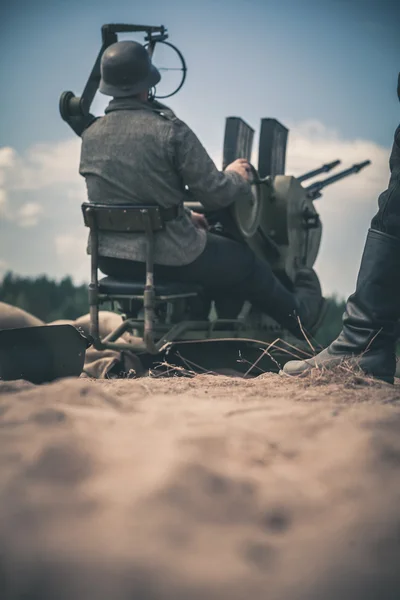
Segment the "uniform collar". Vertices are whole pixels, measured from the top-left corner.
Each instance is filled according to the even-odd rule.
[[[159,114],[163,116],[166,115],[170,117],[175,117],[173,111],[168,107],[155,100],[148,102],[143,102],[133,97],[126,97],[122,98],[113,98],[108,105],[105,110],[105,114],[115,111],[122,110],[141,110],[150,111]]]

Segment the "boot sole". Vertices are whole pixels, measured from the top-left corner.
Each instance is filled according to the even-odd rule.
[[[279,375],[283,377],[295,378],[299,378],[306,377],[314,367],[313,368],[310,364],[309,368],[308,368],[301,372],[297,373],[292,373],[292,374],[285,372],[282,368],[279,372]],[[394,377],[386,376],[378,376],[367,373],[365,373],[366,376],[374,379],[377,381],[389,384],[394,386]]]

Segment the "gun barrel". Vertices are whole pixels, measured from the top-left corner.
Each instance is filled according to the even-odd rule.
[[[371,160],[367,160],[357,164],[355,164],[351,167],[323,180],[318,181],[305,188],[307,193],[308,197],[312,199],[318,199],[321,195],[321,190],[327,186],[332,184],[352,174],[357,173],[367,166],[371,164]]]
[[[316,169],[308,172],[297,178],[300,183],[316,176],[322,173],[327,172],[328,172],[337,166],[341,163],[341,160],[336,160],[332,162],[325,164],[319,168]]]

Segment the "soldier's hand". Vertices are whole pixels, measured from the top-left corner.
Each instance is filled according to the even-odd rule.
[[[203,214],[194,212],[192,210],[191,216],[193,224],[198,228],[207,230],[209,226],[208,222],[206,218]]]
[[[237,173],[242,176],[245,180],[249,180],[251,170],[250,167],[249,163],[246,159],[240,158],[241,159],[237,159],[226,167],[225,171],[232,171]]]

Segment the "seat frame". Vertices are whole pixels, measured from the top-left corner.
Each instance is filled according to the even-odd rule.
[[[158,354],[168,347],[171,342],[184,331],[193,326],[194,322],[184,321],[174,325],[166,331],[159,340],[155,343],[153,330],[156,304],[162,302],[172,302],[179,299],[197,296],[197,292],[190,292],[179,294],[157,296],[155,291],[154,278],[154,234],[165,229],[165,222],[162,212],[162,208],[156,205],[104,205],[85,202],[82,206],[84,223],[90,230],[91,278],[89,286],[90,332],[95,348],[100,349],[130,350],[137,352],[143,351],[152,354]],[[99,231],[105,231],[117,233],[141,233],[146,235],[146,275],[143,295],[101,293],[98,275],[99,243]],[[99,306],[106,301],[127,300],[143,300],[144,320],[126,318],[116,329],[103,339],[100,338],[99,325]],[[143,338],[134,342],[116,342],[124,333],[143,326]]]

